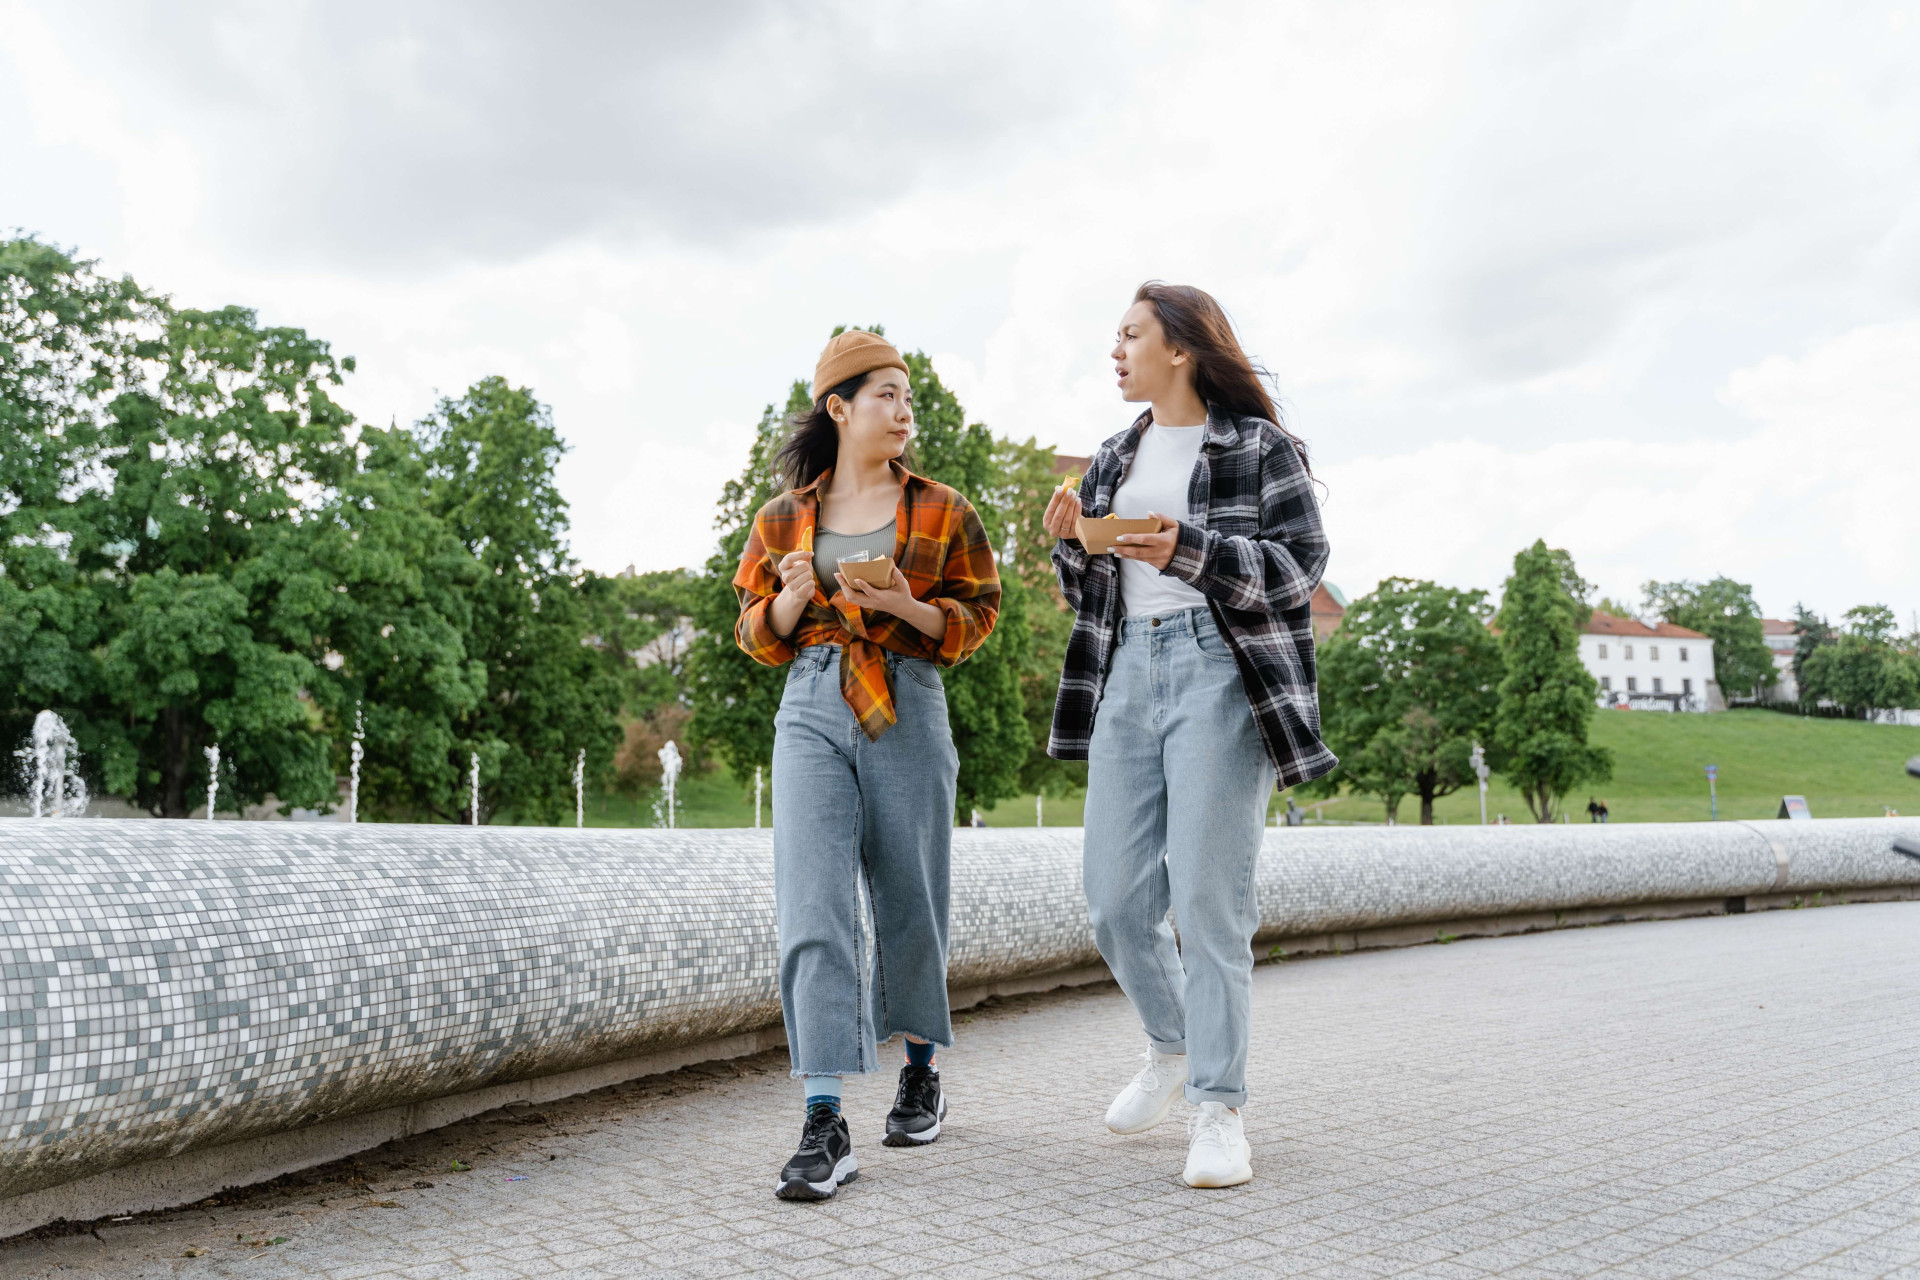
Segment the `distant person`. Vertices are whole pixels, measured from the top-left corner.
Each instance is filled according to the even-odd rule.
[[[1183,1179],[1196,1188],[1235,1185],[1253,1176],[1240,1110],[1246,1099],[1253,936],[1260,919],[1254,884],[1269,791],[1322,776],[1338,763],[1319,737],[1310,601],[1329,554],[1302,444],[1279,424],[1279,414],[1216,300],[1195,287],[1144,284],[1123,316],[1113,354],[1122,400],[1151,405],[1128,429],[1101,444],[1079,489],[1057,489],[1044,515],[1060,586],[1077,615],[1069,638],[1049,746],[1055,758],[1089,760],[1083,876],[1097,945],[1143,1023],[1149,1041],[1144,1067],[1111,1104],[1105,1124],[1119,1134],[1142,1133],[1164,1120],[1180,1092],[1195,1106]],[[1090,555],[1077,536],[1076,517],[1102,517],[1157,518],[1159,531],[1123,537],[1116,555]],[[1181,925],[1178,948],[1166,917],[1170,903]]]
[[[858,1170],[841,1104],[842,1078],[878,1067],[877,1044],[903,1033],[907,1058],[885,1129],[885,1145],[911,1147],[935,1141],[947,1108],[935,1060],[936,1047],[953,1043],[946,980],[951,846],[958,764],[940,670],[966,659],[987,639],[998,614],[1001,592],[991,548],[975,510],[953,489],[916,475],[906,466],[914,421],[908,370],[898,351],[876,334],[850,330],[828,343],[815,372],[812,409],[796,418],[775,460],[787,489],[759,510],[734,579],[741,608],[735,635],[741,650],[767,666],[792,662],[774,724],[773,823],[780,990],[793,1074],[802,1081],[805,1113],[800,1148],[779,1174],[775,1194],[787,1200],[826,1200]],[[834,568],[860,552],[894,559],[887,586],[873,587]],[[863,893],[872,927],[872,973],[866,973],[861,921]]]
[[[1597,816],[1600,823],[1604,824],[1609,822],[1609,809],[1605,801],[1603,800],[1599,802]]]
[[[1589,815],[1590,823],[1599,823],[1600,806],[1593,797],[1590,797],[1586,809]]]

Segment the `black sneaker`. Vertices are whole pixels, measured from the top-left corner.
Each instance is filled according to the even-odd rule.
[[[931,1067],[916,1066],[910,1063],[902,1068],[895,1104],[887,1117],[884,1145],[891,1147],[909,1147],[930,1143],[938,1138],[947,1109],[938,1072]]]
[[[775,1190],[776,1197],[789,1200],[816,1201],[833,1197],[839,1185],[857,1178],[857,1163],[852,1151],[849,1131],[845,1119],[828,1104],[815,1104],[807,1113],[798,1150],[782,1169]]]

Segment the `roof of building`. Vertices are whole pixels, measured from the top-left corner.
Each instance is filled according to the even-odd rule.
[[[1662,620],[1653,625],[1631,618],[1622,618],[1595,609],[1582,634],[1626,637],[1631,638],[1665,638],[1705,640],[1710,638],[1702,633],[1678,626]]]
[[[1058,475],[1079,474],[1084,475],[1091,461],[1091,457],[1086,457],[1056,453],[1053,466],[1053,473]]]
[[[1794,622],[1776,619],[1762,618],[1763,633],[1769,635],[1791,635],[1796,634],[1796,627]]]
[[[1344,616],[1346,609],[1346,599],[1337,586],[1323,580],[1316,588],[1311,600],[1311,612],[1316,615]]]

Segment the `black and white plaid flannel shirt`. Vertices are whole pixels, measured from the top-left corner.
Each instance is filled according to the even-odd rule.
[[[1254,717],[1282,788],[1320,777],[1339,763],[1321,740],[1310,602],[1330,553],[1305,463],[1293,442],[1270,421],[1238,416],[1210,403],[1206,436],[1189,484],[1189,507],[1168,572],[1205,594],[1216,624],[1235,655]],[[1067,647],[1048,749],[1055,759],[1085,759],[1124,609],[1117,556],[1090,556],[1076,539],[1057,542],[1052,558],[1063,593],[1077,614]],[[1103,519],[1132,462],[1150,412],[1100,446],[1079,488],[1082,514]]]

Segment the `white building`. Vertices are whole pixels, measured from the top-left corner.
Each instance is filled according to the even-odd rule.
[[[1793,668],[1793,661],[1798,637],[1793,622],[1774,619],[1762,619],[1763,638],[1771,654],[1777,677],[1775,685],[1765,693],[1766,700],[1792,702],[1798,701],[1798,690]]]
[[[1722,710],[1726,704],[1714,680],[1712,640],[1703,634],[1662,621],[1648,622],[1595,611],[1580,639],[1580,657],[1600,686],[1598,701],[1601,706],[1674,712]]]

